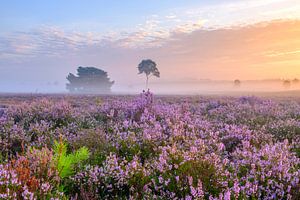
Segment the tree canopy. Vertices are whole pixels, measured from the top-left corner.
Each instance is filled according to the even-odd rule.
[[[149,59],[145,60],[141,60],[143,61],[138,65],[138,67],[139,74],[145,73],[146,75],[146,87],[148,90],[148,81],[150,76],[152,75],[158,77],[160,77],[160,73],[155,62]]]
[[[283,82],[283,86],[287,89],[291,87],[291,81],[289,80],[284,80]]]
[[[77,76],[71,73],[67,76],[67,81],[68,79],[69,83],[67,83],[66,87],[70,92],[75,93],[87,93],[102,94],[106,94],[111,92],[111,87],[114,83],[114,81],[110,81],[110,79],[107,74],[104,70],[93,67],[78,67],[77,72]]]
[[[235,79],[237,80],[234,80],[234,84],[237,88],[238,87],[241,85],[241,81],[239,79]]]

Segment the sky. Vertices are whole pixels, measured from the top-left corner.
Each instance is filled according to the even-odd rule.
[[[289,79],[300,78],[300,0],[211,0],[207,1],[191,0],[116,0],[112,1],[96,0],[53,0],[49,1],[29,0],[24,1],[14,0],[5,1],[1,0],[0,15],[0,92],[65,92],[66,77],[69,72],[76,73],[77,66],[94,66],[107,71],[110,77],[115,83],[112,89],[116,92],[129,90],[137,91],[144,87],[145,77],[137,74],[137,66],[142,59],[148,58],[154,60],[161,73],[161,78],[150,80],[154,87],[160,84],[180,83],[210,79],[215,80],[234,80]]]

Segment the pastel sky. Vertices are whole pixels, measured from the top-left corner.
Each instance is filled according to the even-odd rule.
[[[49,1],[31,0],[21,1],[17,0],[1,1],[0,12],[0,92],[12,92],[45,91],[64,91],[65,78],[69,72],[75,73],[78,66],[93,66],[105,69],[116,83],[113,90],[120,91],[144,83],[144,77],[137,75],[137,65],[143,58],[150,58],[156,61],[161,72],[161,78],[151,81],[158,83],[205,79],[222,80],[272,79],[277,78],[290,79],[296,77],[300,78],[300,4],[299,0],[175,0],[116,0],[112,1],[96,0],[53,0]]]

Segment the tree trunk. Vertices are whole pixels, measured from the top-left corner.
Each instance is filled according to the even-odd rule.
[[[148,83],[149,77],[150,76],[146,75],[146,92],[148,89]]]

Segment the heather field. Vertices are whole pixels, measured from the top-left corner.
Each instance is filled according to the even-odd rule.
[[[238,199],[300,199],[300,97],[280,98],[246,96],[242,97],[164,96],[156,96],[149,92],[145,92],[137,96],[65,96],[59,95],[37,96],[23,95],[0,96],[0,199],[71,199],[75,200],[102,199],[217,199],[221,200]]]

